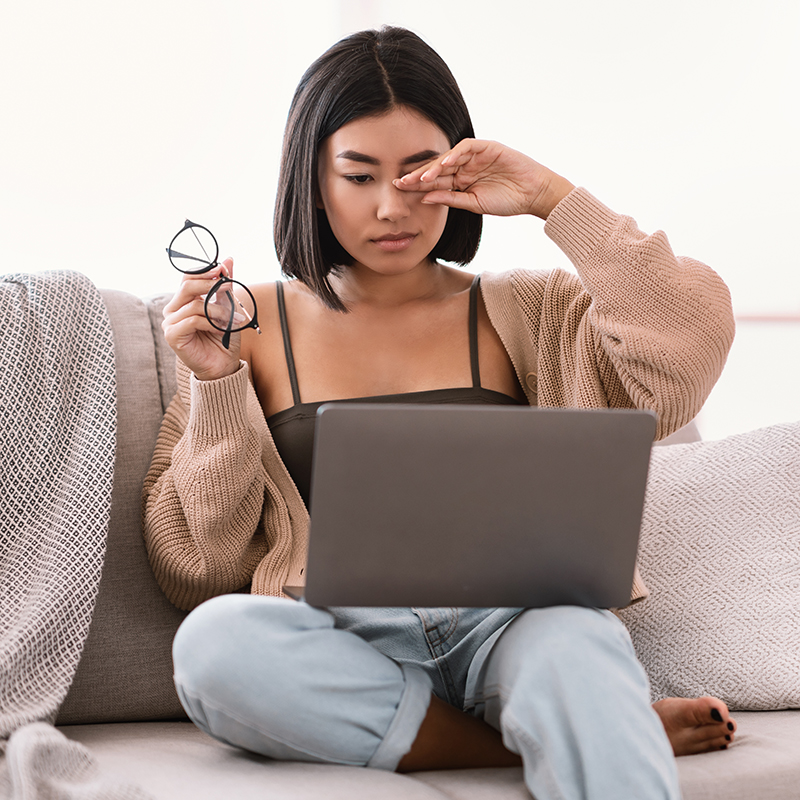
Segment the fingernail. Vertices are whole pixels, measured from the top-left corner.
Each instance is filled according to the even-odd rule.
[[[442,166],[446,166],[449,162],[451,157],[448,155],[440,162]]]
[[[733,723],[729,722],[727,724],[728,729],[732,731],[734,730],[734,726]]]
[[[719,746],[721,750],[727,750],[728,746],[726,743],[726,745]]]
[[[726,740],[730,742],[731,740],[731,736],[727,734],[725,736]]]
[[[421,175],[420,179],[421,181],[425,181],[429,180],[430,171],[427,171]]]
[[[718,709],[716,708],[712,708],[710,714],[711,712],[711,715],[712,719],[718,722],[723,722],[722,717]]]

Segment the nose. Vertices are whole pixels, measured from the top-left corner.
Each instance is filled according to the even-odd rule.
[[[405,218],[409,216],[410,212],[408,201],[408,194],[398,189],[391,183],[387,183],[383,188],[381,192],[377,213],[378,219],[395,222]]]

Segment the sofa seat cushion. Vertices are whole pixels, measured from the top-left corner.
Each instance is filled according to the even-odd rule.
[[[678,758],[677,762],[683,800],[797,800],[800,783],[800,711],[768,711],[764,712],[739,712],[734,715],[738,725],[736,741],[728,750]],[[493,769],[489,770],[436,771],[411,774],[416,778],[440,790],[452,800],[531,800],[521,780],[521,770]]]
[[[789,800],[797,798],[800,785],[800,710],[783,711],[737,712],[733,715],[738,724],[736,740],[729,750],[678,759],[679,772],[685,800]]]
[[[86,746],[107,778],[117,777],[148,791],[158,800],[219,800],[224,797],[239,800],[320,800],[352,800],[358,798],[389,800],[447,800],[447,795],[413,778],[390,772],[354,767],[275,761],[227,746],[213,739],[187,721],[94,724],[61,726],[60,730],[69,738]]]
[[[105,773],[126,779],[150,791],[157,800],[216,800],[224,796],[242,800],[269,797],[275,800],[375,800],[446,800],[530,800],[519,768],[419,772],[405,775],[352,767],[277,762],[223,745],[207,736],[189,722],[173,722],[100,724],[61,726],[64,735],[87,746]],[[677,760],[684,800],[796,800],[800,779],[800,711],[742,712],[735,715],[739,727],[734,745],[726,751],[681,758]]]

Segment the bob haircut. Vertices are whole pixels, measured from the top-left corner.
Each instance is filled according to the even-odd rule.
[[[450,70],[438,54],[415,34],[403,28],[385,26],[379,30],[362,31],[340,40],[314,62],[304,74],[293,97],[284,137],[274,221],[274,237],[277,254],[284,274],[302,281],[332,310],[347,311],[328,281],[328,275],[353,262],[351,258],[332,233],[325,211],[317,208],[319,147],[325,139],[347,123],[358,118],[385,113],[398,106],[410,106],[436,124],[446,135],[451,146],[475,134],[464,99]],[[429,257],[465,265],[475,257],[481,234],[483,217],[465,210],[449,208],[445,229]]]

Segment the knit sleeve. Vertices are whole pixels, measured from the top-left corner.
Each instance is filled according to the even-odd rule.
[[[265,478],[258,433],[248,414],[248,368],[245,362],[234,375],[215,381],[200,381],[186,374],[178,383],[183,385],[166,412],[143,489],[143,530],[149,557],[156,578],[169,599],[179,608],[189,609],[210,597],[245,587],[269,549],[267,539],[260,526],[265,493]]]
[[[735,333],[729,290],[719,276],[705,264],[690,258],[675,256],[663,231],[648,235],[640,230],[632,218],[614,213],[583,188],[577,188],[559,203],[547,219],[544,230],[572,261],[579,275],[560,269],[548,271],[513,270],[505,279],[492,275],[485,281],[487,310],[516,367],[517,373],[532,402],[547,406],[631,408],[649,409],[657,413],[659,440],[694,419],[721,373]]]

